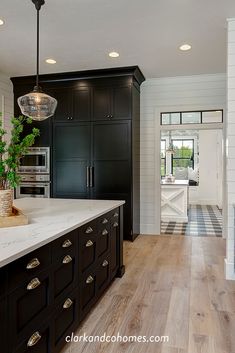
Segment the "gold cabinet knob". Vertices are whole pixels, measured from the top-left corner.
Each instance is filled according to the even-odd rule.
[[[105,228],[102,232],[102,235],[107,235],[108,234],[108,230],[106,229]]]
[[[71,246],[72,244],[72,242],[68,239],[64,241],[62,245],[63,248],[67,248]]]
[[[118,222],[114,222],[113,227],[118,227],[119,223],[118,225]]]
[[[87,234],[89,234],[93,232],[93,231],[92,227],[88,227],[85,232]]]
[[[107,218],[105,218],[102,220],[102,224],[107,224],[108,222]]]
[[[90,240],[88,240],[86,244],[86,247],[90,247],[93,246],[93,242]]]
[[[40,264],[40,260],[39,262],[38,258],[34,258],[27,264],[26,269],[33,269],[39,266]]]
[[[89,278],[86,279],[86,283],[89,284],[91,284],[94,280],[94,279],[91,275],[87,277]]]
[[[39,279],[37,277],[33,279],[28,283],[27,288],[27,290],[32,290],[38,287],[38,285],[39,287],[41,283]]]
[[[71,262],[72,261],[72,257],[70,255],[66,255],[63,259],[62,263],[63,261],[63,264],[67,264]]]
[[[68,309],[69,308],[73,305],[73,301],[69,298],[67,298],[64,303],[63,306],[64,309]]]
[[[109,266],[107,265],[109,264],[107,260],[104,260],[102,264],[103,267]]]
[[[37,330],[36,332],[32,334],[32,335],[29,339],[27,343],[27,346],[30,347],[34,346],[40,341],[41,337],[40,333]]]

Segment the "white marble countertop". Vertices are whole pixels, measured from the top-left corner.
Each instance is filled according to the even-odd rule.
[[[22,226],[6,228],[0,228],[0,268],[11,262],[44,245],[96,218],[124,204],[124,201],[96,200],[58,199],[22,198],[14,201],[14,205],[23,211],[29,218],[29,224]]]
[[[166,180],[161,180],[161,184],[164,185],[170,185],[175,186],[173,185],[180,186],[187,186],[189,185],[189,181],[187,180],[175,180],[174,182],[164,181]]]

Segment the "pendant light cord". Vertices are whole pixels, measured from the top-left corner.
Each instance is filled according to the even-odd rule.
[[[37,56],[36,73],[36,86],[39,91],[39,11],[41,10],[37,9]]]

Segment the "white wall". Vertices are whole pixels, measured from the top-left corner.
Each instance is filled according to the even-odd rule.
[[[207,205],[216,205],[221,206],[220,193],[222,186],[222,176],[220,172],[222,168],[222,164],[219,165],[219,160],[222,161],[222,130],[199,130],[199,175],[198,198],[197,203]]]
[[[227,74],[227,143],[227,167],[226,169],[227,173],[226,177],[228,215],[225,224],[227,227],[227,241],[226,268],[226,278],[231,279],[235,279],[234,266],[234,209],[233,205],[235,205],[235,18],[228,20],[228,51]]]
[[[160,161],[160,113],[166,111],[201,110],[212,109],[214,110],[225,109],[226,105],[226,74],[217,74],[215,75],[201,75],[167,78],[149,79],[144,82],[141,87],[141,154],[140,158],[141,162],[140,168],[141,178],[141,234],[160,234],[160,229],[159,215],[160,213],[160,175],[159,171]]]
[[[9,77],[1,73],[0,74],[0,111],[3,115],[3,124],[5,129],[7,130],[8,134],[6,137],[7,142],[9,138],[9,133],[11,128],[10,124],[10,120],[13,115],[14,108],[13,99],[13,87]]]

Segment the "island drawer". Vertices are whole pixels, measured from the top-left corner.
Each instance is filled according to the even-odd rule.
[[[84,317],[92,306],[96,300],[96,272],[94,268],[93,270],[87,271],[83,277],[81,283],[79,284],[80,296],[81,316],[81,318],[85,318]]]
[[[97,246],[97,240],[98,240],[97,236],[89,236],[84,237],[80,237],[79,240],[79,248],[78,252],[79,266],[79,271],[81,275],[83,273],[94,264],[96,260]]]
[[[9,329],[10,335],[12,342],[19,342],[19,340],[27,334],[28,330],[33,324],[41,321],[47,314],[51,306],[52,302],[51,291],[50,274],[46,271],[41,273],[36,277],[32,277],[29,282],[25,283],[9,295]]]
[[[97,249],[97,258],[99,258],[110,249],[110,223],[106,224],[101,227],[100,228],[98,232]]]
[[[104,290],[108,285],[110,281],[110,255],[108,251],[103,257],[96,261],[96,262],[92,268],[88,270],[83,274],[81,282],[79,284],[80,295],[81,315],[82,319],[84,317],[94,303],[99,297]]]
[[[79,298],[78,291],[77,289],[71,292],[62,299],[59,304],[56,308],[52,320],[52,338],[54,349],[57,353],[64,344],[66,336],[72,333],[73,329],[78,326],[79,320]]]
[[[6,268],[1,268],[0,271],[0,298],[6,294],[7,282],[7,273]]]
[[[110,230],[110,255],[111,253],[110,262],[110,275],[112,280],[115,276],[117,272],[118,266],[118,260],[119,262],[118,254],[119,250],[118,246],[120,230],[119,227],[119,222],[117,219],[112,222]]]
[[[15,349],[15,351],[11,350],[11,352],[18,353],[27,353],[25,352],[34,353],[52,353],[51,346],[51,336],[50,327],[47,323],[43,325],[38,325],[36,329],[32,330],[20,343]]]
[[[101,258],[101,259],[97,261],[96,272],[96,284],[97,288],[96,289],[98,297],[105,289],[108,286],[110,278],[110,254],[106,254],[106,255]]]
[[[7,299],[6,297],[2,297],[0,300],[0,313],[1,323],[0,336],[1,348],[1,352],[7,352],[7,324],[6,326],[7,318]]]
[[[54,266],[52,270],[52,282],[53,290],[52,288],[53,296],[54,300],[60,300],[62,294],[62,296],[67,291],[71,289],[76,285],[77,281],[77,266],[78,268],[77,260],[75,255],[71,253],[67,253],[64,257],[62,257],[60,262],[57,262]]]
[[[51,265],[51,244],[42,247],[30,253],[8,265],[8,291],[12,291],[23,283],[28,281],[47,268]]]
[[[85,238],[92,236],[97,235],[97,221],[96,219],[78,228],[79,234],[79,238],[82,237],[87,237]]]
[[[56,240],[52,243],[52,262],[59,261],[68,253],[70,253],[75,254],[77,238],[78,234],[78,230],[73,230],[75,231],[70,232],[64,236],[63,236]]]

